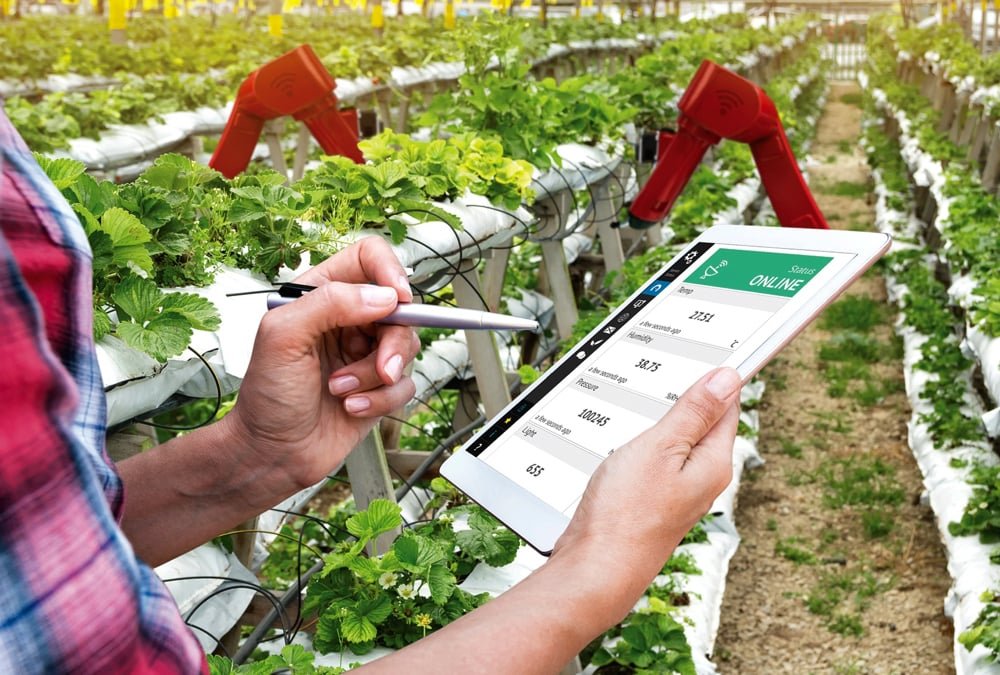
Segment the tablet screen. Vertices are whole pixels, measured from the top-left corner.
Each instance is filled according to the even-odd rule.
[[[595,468],[613,451],[658,420],[690,385],[716,366],[739,366],[818,290],[855,257],[852,253],[805,251],[698,242],[600,326],[599,330],[542,377],[513,407],[469,443],[464,449],[565,515],[571,517]]]

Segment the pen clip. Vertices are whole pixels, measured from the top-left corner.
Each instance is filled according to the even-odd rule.
[[[310,285],[300,284],[289,282],[281,284],[277,291],[280,296],[286,298],[298,298],[310,291],[315,289],[315,287]]]

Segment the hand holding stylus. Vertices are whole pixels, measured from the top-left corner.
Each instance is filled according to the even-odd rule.
[[[415,385],[403,371],[419,350],[419,341],[410,327],[377,324],[400,305],[413,300],[405,272],[389,246],[379,238],[365,238],[310,270],[295,281],[317,287],[297,300],[267,313],[259,325],[250,366],[233,412],[220,421],[249,449],[237,460],[252,464],[266,486],[259,494],[281,495],[315,483],[337,466],[373,427],[378,418],[404,405],[414,395]]]

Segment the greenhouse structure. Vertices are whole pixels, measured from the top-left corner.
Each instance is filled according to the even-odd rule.
[[[0,673],[491,673],[1000,674],[1000,1],[793,0],[0,0],[0,325],[5,335],[0,384]]]

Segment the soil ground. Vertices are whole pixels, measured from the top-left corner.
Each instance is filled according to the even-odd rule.
[[[885,394],[875,405],[850,396],[832,396],[818,351],[837,334],[817,321],[794,341],[763,373],[768,388],[761,404],[759,446],[767,465],[746,473],[735,518],[743,541],[731,564],[714,658],[722,673],[758,674],[789,673],[868,673],[933,674],[954,672],[951,625],[941,609],[950,583],[944,554],[929,508],[918,504],[923,485],[906,440],[907,401],[902,391],[902,368],[898,352],[871,365],[871,379]],[[861,130],[856,83],[833,83],[811,154],[818,164],[809,171],[818,203],[834,228],[873,229],[873,208],[867,203],[869,172],[858,143]],[[874,486],[874,493],[903,492],[898,502],[831,504],[848,489]],[[876,273],[869,273],[847,292],[885,304],[884,280]],[[883,307],[886,319],[866,334],[893,350],[892,309]],[[848,479],[833,488],[830,476]],[[874,466],[877,482],[865,482]]]

